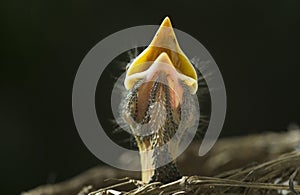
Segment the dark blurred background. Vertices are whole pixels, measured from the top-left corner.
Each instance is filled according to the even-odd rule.
[[[221,136],[249,134],[267,131],[285,131],[289,125],[300,123],[300,91],[299,86],[300,62],[299,58],[300,32],[300,0],[278,1],[217,1],[213,0],[199,1],[138,1],[108,2],[85,0],[66,1],[8,0],[0,2],[1,25],[0,92],[1,164],[1,194],[17,194],[41,184],[59,182],[101,163],[84,145],[78,134],[73,121],[71,102],[72,86],[76,72],[83,58],[92,47],[107,36],[122,29],[138,25],[159,24],[166,15],[170,16],[174,26],[198,39],[209,51],[217,63],[223,76],[227,90],[228,106],[226,121]]]

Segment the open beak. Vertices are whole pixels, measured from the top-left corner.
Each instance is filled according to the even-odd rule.
[[[175,34],[168,16],[163,21],[161,25],[149,46],[132,62],[127,71],[125,82],[124,82],[126,89],[131,89],[138,80],[143,79],[145,75],[147,70],[151,67],[154,61],[163,53],[164,53],[169,57],[171,65],[174,67],[177,72],[177,78],[173,79],[179,79],[185,83],[185,85],[189,87],[191,94],[195,94],[197,90],[198,86],[197,81],[197,75],[195,69],[181,49],[176,38]],[[141,73],[145,72],[145,74]]]

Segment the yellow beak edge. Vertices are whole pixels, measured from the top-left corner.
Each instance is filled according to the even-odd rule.
[[[127,71],[126,76],[124,83],[126,90],[130,90],[139,79],[143,79],[144,74],[138,74],[145,71],[150,68],[153,63],[162,53],[166,53],[170,60],[170,64],[175,68],[178,73],[178,78],[184,82],[189,88],[191,94],[195,94],[198,88],[197,77],[196,71],[191,63],[187,57],[183,52],[180,47],[177,40],[169,17],[166,17],[163,21],[161,25],[153,39],[148,47],[138,56],[134,60],[129,66]]]

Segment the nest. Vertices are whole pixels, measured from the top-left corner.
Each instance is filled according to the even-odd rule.
[[[118,195],[125,194],[129,195],[168,194],[273,194],[300,194],[300,153],[299,149],[300,137],[300,130],[283,133],[272,133],[220,139],[213,149],[205,156],[201,158],[196,155],[197,153],[195,149],[200,145],[193,146],[185,152],[185,154],[178,159],[179,166],[183,167],[188,164],[182,172],[188,175],[199,175],[197,176],[185,176],[178,180],[167,184],[156,183],[146,184],[138,180],[140,173],[121,170],[110,167],[99,166],[85,172],[67,181],[55,184],[40,186],[28,192],[23,193],[22,195],[36,195],[40,194],[47,195],[59,194],[66,195],[72,194],[87,195],[98,195],[107,194]],[[124,178],[122,179],[112,179],[114,178]]]
[[[120,180],[117,184],[88,193],[88,195],[116,194],[137,195],[146,195],[175,194],[173,195],[182,194],[259,194],[300,194],[300,186],[296,184],[300,184],[300,152],[293,152],[281,156],[276,159],[257,165],[245,168],[229,171],[216,176],[217,177],[185,176],[174,182],[162,185],[162,184],[158,182],[149,184],[145,184],[140,181],[127,178]],[[79,194],[87,194],[87,187]],[[129,190],[121,190],[124,189],[133,188]]]

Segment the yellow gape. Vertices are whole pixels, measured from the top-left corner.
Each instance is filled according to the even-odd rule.
[[[126,77],[124,83],[126,89],[131,89],[137,80],[142,79],[145,74],[140,74],[149,69],[155,60],[164,52],[167,54],[170,59],[170,64],[177,70],[178,78],[182,80],[190,89],[191,94],[195,94],[197,90],[198,86],[197,81],[197,75],[195,69],[181,49],[179,45],[174,32],[169,18],[166,17],[157,32],[149,46],[131,63],[127,71]]]

